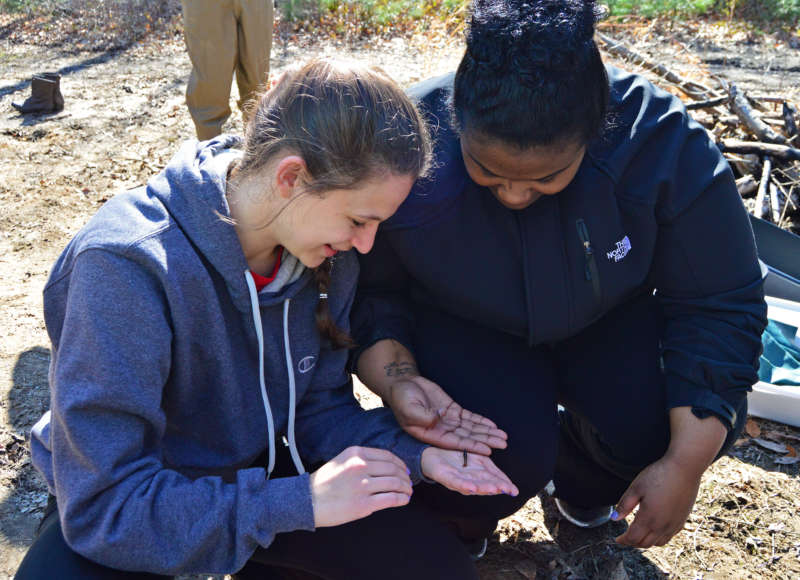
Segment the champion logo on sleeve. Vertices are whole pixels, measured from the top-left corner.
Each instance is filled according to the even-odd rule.
[[[313,355],[309,355],[299,360],[297,364],[298,371],[302,374],[304,374],[312,370],[316,363],[316,357]]]
[[[631,249],[631,244],[628,236],[626,236],[621,240],[616,242],[616,247],[611,251],[607,252],[607,258],[616,262],[620,261],[628,254]]]

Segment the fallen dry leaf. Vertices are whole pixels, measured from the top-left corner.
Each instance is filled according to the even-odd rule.
[[[793,446],[786,444],[786,446],[788,450],[788,456],[791,457],[797,457],[797,452],[795,448]]]
[[[754,442],[761,447],[778,453],[788,453],[788,448],[783,444],[771,441],[761,438],[753,438]]]
[[[761,429],[757,422],[751,418],[748,418],[744,429],[747,434],[751,437],[755,438],[760,437],[761,433]]]

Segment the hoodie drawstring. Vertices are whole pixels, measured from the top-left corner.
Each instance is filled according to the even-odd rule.
[[[268,425],[268,458],[267,478],[268,480],[274,468],[275,458],[275,439],[273,418],[265,385],[264,368],[264,343],[259,301],[254,279],[250,271],[246,269],[245,276],[249,292],[256,334],[258,339],[259,363],[259,382]]]
[[[275,460],[275,433],[274,422],[267,393],[264,372],[264,345],[263,332],[258,294],[251,271],[246,270],[244,274],[250,295],[253,319],[258,342],[259,360],[259,383],[268,425],[268,449],[269,453],[267,473],[268,480],[274,468]],[[305,473],[304,467],[299,457],[295,442],[294,427],[296,394],[295,381],[289,344],[288,325],[288,317],[289,299],[285,299],[284,304],[284,336],[286,356],[289,379],[289,402],[288,437],[292,459],[299,474]]]
[[[290,303],[290,299],[284,299],[283,320],[284,341],[288,376],[289,382],[289,398],[288,421],[287,429],[290,452],[292,459],[298,474],[304,474],[305,470],[296,447],[295,434],[295,419],[296,393],[294,367],[290,348],[288,316]]]

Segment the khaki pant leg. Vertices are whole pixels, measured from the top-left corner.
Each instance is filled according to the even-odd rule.
[[[239,21],[238,54],[236,69],[236,76],[240,97],[238,104],[240,109],[246,110],[247,101],[256,96],[259,87],[266,85],[268,74],[274,22],[273,7],[273,0],[237,0],[240,11]]]
[[[195,125],[198,139],[203,140],[209,139],[221,133],[223,125],[231,113],[229,102],[232,79],[236,61],[237,43],[237,26],[234,13],[233,0],[182,0],[185,39],[189,56],[192,63],[192,69],[186,91],[186,102]]]

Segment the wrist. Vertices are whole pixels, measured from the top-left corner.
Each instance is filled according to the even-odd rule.
[[[428,483],[433,483],[434,481],[431,477],[431,472],[432,464],[435,460],[435,456],[438,450],[436,447],[428,446],[423,449],[420,458],[420,473],[424,481]]]
[[[703,419],[696,417],[691,411],[691,407],[677,407],[670,410],[671,440],[664,458],[683,471],[694,472],[699,476],[711,465],[723,444],[727,435],[727,429],[721,421],[713,415]]]

